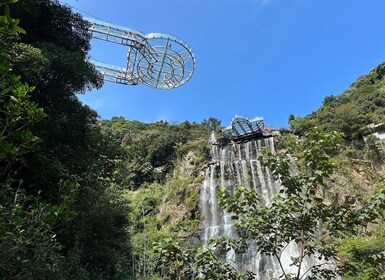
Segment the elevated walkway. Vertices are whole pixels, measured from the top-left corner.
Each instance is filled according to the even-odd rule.
[[[97,70],[103,75],[105,80],[111,82],[128,85],[134,85],[143,84],[150,87],[158,89],[171,89],[176,88],[184,84],[192,77],[195,67],[195,58],[193,53],[187,44],[180,39],[171,35],[160,33],[153,33],[145,34],[139,31],[113,24],[93,18],[84,18],[89,23],[88,30],[93,38],[121,45],[127,47],[127,55],[124,68],[106,64],[102,62],[93,62]]]
[[[232,140],[238,142],[246,141],[251,139],[268,137],[263,134],[264,126],[264,121],[263,117],[256,117],[252,119],[249,119],[243,116],[239,115],[235,115],[231,122],[230,126],[224,128],[222,131],[223,136]]]

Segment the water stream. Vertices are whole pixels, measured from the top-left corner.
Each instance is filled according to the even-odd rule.
[[[249,142],[224,146],[218,146],[211,138],[212,148],[211,153],[212,157],[212,161],[205,171],[205,178],[201,190],[201,198],[200,202],[202,215],[204,219],[204,228],[202,234],[203,241],[207,243],[210,238],[221,236],[225,236],[236,237],[232,224],[231,216],[218,206],[217,192],[219,188],[227,188],[231,190],[240,185],[256,189],[261,196],[261,200],[265,205],[269,205],[273,194],[279,191],[280,186],[279,182],[273,181],[269,168],[262,166],[258,159],[263,147],[275,154],[274,141],[272,137],[263,139],[249,141]],[[245,255],[238,256],[232,251],[226,254],[226,259],[236,267],[243,271],[247,270],[252,271],[258,275],[256,279],[261,280],[268,280],[281,275],[282,271],[280,270],[279,263],[275,258],[261,255],[255,245],[251,244],[249,249]],[[291,262],[291,257],[295,257],[299,255],[299,251],[296,244],[289,244],[281,256],[281,261],[286,272],[295,272],[294,268],[289,266]]]

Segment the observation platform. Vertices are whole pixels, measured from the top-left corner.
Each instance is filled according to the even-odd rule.
[[[127,47],[127,56],[124,60],[126,67],[120,67],[99,62],[92,61],[96,69],[103,75],[105,80],[111,82],[128,85],[134,85],[143,84],[149,87],[159,89],[172,89],[183,85],[192,77],[195,67],[195,57],[190,47],[182,40],[174,36],[161,33],[151,33],[145,34],[139,31],[113,24],[93,18],[84,18],[89,24],[88,30],[93,38],[108,42],[122,45]]]
[[[239,115],[235,115],[231,122],[230,126],[223,128],[222,133],[224,137],[232,140],[238,142],[246,141],[251,139],[268,137],[263,134],[264,126],[264,121],[263,117],[256,117],[252,119],[249,119],[243,116]]]

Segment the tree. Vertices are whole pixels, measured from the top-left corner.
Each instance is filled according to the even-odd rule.
[[[159,260],[164,263],[162,267],[174,267],[173,272],[176,265],[188,266],[193,273],[192,279],[255,279],[251,272],[245,273],[238,272],[228,264],[220,262],[213,250],[220,254],[232,250],[240,254],[244,253],[251,242],[255,244],[261,254],[275,258],[278,262],[281,269],[278,279],[334,279],[338,276],[354,269],[354,264],[340,261],[336,248],[335,242],[342,238],[364,233],[370,223],[374,223],[377,219],[381,218],[385,205],[385,191],[381,191],[372,197],[366,205],[360,208],[354,207],[350,204],[331,204],[322,196],[322,192],[327,186],[327,178],[333,173],[334,167],[331,157],[338,152],[338,148],[342,141],[342,135],[335,132],[326,133],[315,128],[306,134],[306,138],[303,142],[303,170],[297,174],[293,174],[290,160],[285,156],[281,157],[264,151],[259,160],[269,168],[276,181],[280,181],[282,186],[279,193],[275,194],[270,205],[261,205],[259,195],[254,189],[250,189],[240,186],[232,193],[226,189],[222,189],[219,194],[220,204],[227,212],[231,213],[238,238],[221,237],[210,241],[213,249],[200,249],[196,256],[185,257],[185,252],[169,240],[163,246],[156,242],[155,247],[160,256]],[[281,260],[282,253],[291,242],[297,245],[299,254],[291,257],[291,262],[290,266],[296,268],[295,272],[288,272]],[[367,262],[373,262],[383,257],[384,252],[374,252],[371,256],[366,258]],[[306,258],[313,258],[312,264],[304,270],[304,262]]]
[[[366,129],[366,126],[372,123],[380,123],[384,122],[385,105],[385,93],[383,90],[385,67],[385,63],[381,63],[367,74],[360,77],[344,92],[335,96],[326,96],[321,107],[310,114],[303,117],[292,118],[288,121],[296,134],[303,135],[306,131],[312,127],[317,126],[329,131],[335,131],[344,132],[346,140],[357,143],[357,140],[362,140],[362,131]]]
[[[22,82],[20,77],[13,74],[6,54],[11,45],[13,40],[19,36],[19,33],[25,33],[25,31],[18,26],[18,20],[11,18],[9,4],[17,1],[0,1],[0,8],[2,12],[0,15],[0,112],[1,116],[0,123],[0,159],[1,173],[7,173],[11,165],[15,159],[31,150],[38,139],[31,133],[31,127],[45,116],[42,109],[38,107],[36,103],[31,101],[29,95],[33,90],[33,88]]]
[[[218,119],[214,117],[210,117],[206,120],[205,118],[202,122],[202,125],[210,128],[210,129],[215,131],[216,129],[220,127],[221,123],[221,120]]]
[[[383,145],[381,142],[381,140],[374,135],[368,135],[365,140],[366,146],[366,153],[369,159],[373,161],[375,163],[379,163],[383,161],[384,157],[384,150]]]
[[[0,2],[0,171],[0,278],[13,279],[51,278],[58,269],[58,265],[62,258],[60,251],[61,247],[56,238],[53,230],[65,212],[62,208],[45,203],[38,195],[34,196],[28,194],[21,188],[22,182],[16,175],[18,170],[17,165],[23,164],[24,157],[36,150],[39,139],[32,131],[33,126],[44,118],[45,114],[42,109],[35,102],[31,101],[30,95],[34,88],[22,82],[20,77],[12,72],[8,58],[7,53],[14,40],[25,31],[18,26],[18,20],[11,18],[9,4],[17,2],[12,0],[4,1]]]
[[[204,247],[198,248],[197,252],[194,256],[190,251],[183,248],[178,242],[171,238],[165,238],[159,242],[154,242],[153,246],[153,250],[157,257],[157,263],[155,271],[164,279],[186,279],[209,280],[215,279],[242,280],[249,280],[253,279],[255,275],[249,272],[245,273],[238,271],[228,263],[224,263],[219,260],[218,259],[214,251]]]
[[[17,236],[18,230],[23,230],[27,237],[42,237],[41,241],[26,237],[28,250],[11,255],[21,263],[10,270],[19,269],[25,278],[58,278],[60,268],[84,271],[92,279],[122,277],[128,270],[129,238],[125,229],[127,225],[127,203],[113,186],[119,184],[115,176],[116,162],[124,156],[118,142],[106,133],[102,133],[97,123],[97,113],[79,101],[76,94],[102,85],[102,77],[87,59],[91,36],[87,30],[87,22],[78,14],[74,14],[69,7],[61,5],[57,0],[24,0],[12,5],[12,17],[17,17],[26,29],[27,33],[16,39],[17,30],[8,36],[1,57],[5,57],[13,70],[12,80],[3,76],[0,101],[2,133],[0,155],[6,157],[2,165],[10,167],[2,176],[5,183],[9,173],[13,177],[2,193],[7,193],[7,200],[3,200],[1,205],[5,207],[9,216],[16,207],[19,213],[11,217],[25,217],[20,227],[9,219],[0,228]],[[17,83],[20,79],[34,85],[34,94],[27,98],[31,88],[23,84],[8,91],[10,83]],[[0,22],[17,25],[18,20],[10,20],[9,16],[0,18]],[[41,270],[32,276],[23,272],[32,267]],[[12,243],[5,244],[1,249],[12,248]],[[16,153],[20,154],[16,161],[11,156]],[[55,261],[49,257],[58,257]],[[44,109],[45,117],[41,118]],[[11,0],[2,2],[17,2]]]
[[[338,242],[340,261],[349,266],[349,270],[344,275],[344,279],[349,280],[360,280],[381,279],[385,279],[385,245],[384,241],[385,235],[384,225],[383,222],[378,224],[374,229],[370,231],[370,234],[366,234],[362,236],[352,236],[347,239],[344,239]]]
[[[280,180],[282,187],[279,193],[274,196],[271,205],[264,206],[259,204],[259,196],[256,191],[240,187],[232,194],[225,189],[220,192],[221,205],[233,214],[234,226],[239,235],[239,239],[234,241],[238,247],[250,241],[254,242],[261,253],[275,258],[280,263],[282,279],[334,279],[339,274],[343,274],[348,268],[338,261],[338,256],[332,242],[343,237],[354,235],[367,228],[369,224],[380,218],[385,207],[385,192],[383,191],[372,197],[368,204],[358,209],[349,204],[330,204],[322,196],[322,190],[327,187],[327,178],[332,174],[334,167],[331,157],[337,153],[343,135],[334,132],[325,133],[318,129],[312,129],[306,136],[303,146],[304,170],[298,174],[292,174],[289,160],[285,157],[278,157],[264,151],[264,157],[260,159],[264,165],[269,167],[275,179]],[[291,242],[296,242],[300,252],[298,256],[293,256],[291,265],[297,268],[296,274],[288,274],[285,270],[280,258],[285,248]],[[301,270],[306,256],[317,260],[305,271]],[[215,245],[222,246],[229,244],[226,240],[219,240]],[[232,247],[226,245],[227,249]]]

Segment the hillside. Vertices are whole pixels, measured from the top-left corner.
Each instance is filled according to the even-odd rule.
[[[149,124],[126,120],[121,117],[105,120],[99,122],[104,131],[109,131],[119,139],[128,155],[118,171],[125,179],[126,197],[131,203],[130,219],[132,223],[130,230],[133,248],[133,265],[136,269],[136,277],[140,280],[144,272],[148,275],[158,275],[159,256],[154,252],[152,244],[173,238],[180,241],[183,248],[193,251],[201,244],[202,218],[198,207],[201,188],[204,178],[204,169],[211,160],[208,138],[212,126],[206,122],[201,124],[186,122],[179,124],[171,124],[163,121]],[[308,116],[292,118],[290,122],[296,134],[303,135],[313,126],[319,126],[328,131],[337,130],[345,133],[345,141],[340,147],[340,152],[332,157],[332,161],[337,169],[327,181],[327,185],[322,194],[328,204],[350,204],[357,208],[366,206],[371,196],[384,188],[384,178],[383,152],[363,142],[361,134],[369,123],[378,123],[384,120],[382,115],[385,98],[384,84],[385,64],[381,64],[368,74],[361,77],[345,92],[335,97],[326,97],[323,106]],[[377,227],[372,225],[369,230],[369,235],[353,236],[338,241],[335,246],[344,262],[361,266],[362,272],[346,273],[345,279],[367,279],[379,273],[370,263],[356,261],[356,258],[384,250],[385,234],[381,226]],[[277,153],[283,155],[289,152],[298,159],[297,164],[300,169],[304,168],[303,138],[286,132],[275,138]]]
[[[321,107],[305,117],[296,117],[292,115],[289,118],[289,122],[296,134],[302,135],[307,129],[314,126],[318,126],[328,130],[336,130],[344,133],[347,140],[355,140],[362,139],[362,133],[364,133],[367,125],[374,123],[375,124],[384,122],[385,118],[385,63],[381,63],[372,70],[366,75],[361,76],[345,91],[339,95],[335,96],[326,96]]]
[[[301,273],[279,276],[280,249],[293,242],[293,251],[302,254],[299,258],[289,254],[285,260],[286,268],[294,267],[309,255],[321,254],[332,260],[318,279],[334,279],[338,269],[344,280],[385,279],[385,178],[384,151],[375,138],[361,139],[368,124],[385,122],[385,64],[379,65],[367,75],[360,77],[348,90],[337,96],[326,97],[320,109],[305,117],[289,117],[294,133],[282,130],[280,135],[236,143],[229,141],[209,141],[212,135],[221,136],[221,121],[213,117],[201,122],[171,123],[167,121],[148,123],[117,117],[107,120],[100,120],[96,111],[79,101],[78,95],[104,84],[101,76],[89,61],[90,35],[86,30],[87,22],[56,0],[0,1],[0,279],[58,279],[62,280],[117,279],[221,279],[261,279],[253,274],[260,273],[266,278],[301,279]],[[210,237],[221,237],[211,249],[206,246]],[[316,274],[321,270],[314,261]],[[240,270],[230,264],[238,263]],[[254,272],[244,273],[249,267]]]
[[[137,121],[126,120],[122,117],[116,117],[109,120],[103,120],[98,123],[105,133],[109,133],[119,141],[126,152],[126,158],[118,163],[117,173],[121,179],[119,187],[124,189],[125,195],[132,207],[128,214],[131,224],[129,228],[132,244],[132,266],[134,270],[135,279],[142,279],[145,273],[154,277],[157,262],[157,258],[152,249],[152,244],[166,237],[174,237],[190,242],[199,234],[200,218],[198,209],[199,197],[199,190],[203,179],[201,169],[206,162],[210,161],[210,149],[208,141],[212,126],[220,123],[218,119],[211,118],[200,123],[191,123],[187,121],[179,124],[173,124],[163,121],[148,124]]]
[[[120,141],[122,146],[127,152],[127,157],[119,163],[117,172],[123,179],[123,184],[119,186],[124,189],[125,196],[131,204],[130,217],[131,224],[129,228],[132,244],[132,266],[137,279],[142,279],[147,275],[155,276],[164,273],[159,270],[159,254],[154,251],[154,244],[165,244],[169,251],[175,245],[169,240],[180,240],[180,250],[194,252],[202,243],[202,214],[199,207],[202,188],[205,176],[204,170],[212,163],[210,154],[209,135],[211,127],[206,121],[202,124],[185,122],[180,124],[171,124],[163,121],[147,124],[118,117],[111,120],[105,120],[98,122],[105,133],[109,132]],[[369,147],[360,149],[346,141],[339,147],[340,152],[331,158],[337,170],[327,181],[327,185],[322,194],[328,204],[349,203],[357,208],[367,205],[370,196],[384,188],[383,164],[380,160],[372,161]],[[356,258],[385,249],[382,245],[385,238],[382,226],[378,227],[372,226],[370,230],[373,235],[343,239],[335,245],[345,262],[349,263]],[[304,168],[303,139],[290,133],[274,137],[278,155],[284,155],[289,152],[298,159],[297,164],[300,169]],[[369,273],[377,273],[375,268],[363,261],[361,265],[368,266],[356,278],[347,273],[346,279],[365,279]],[[166,277],[158,279],[170,279]],[[247,171],[250,175],[252,170]]]

